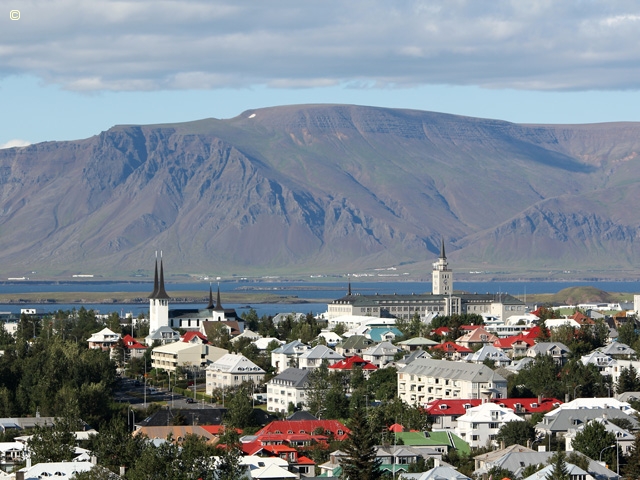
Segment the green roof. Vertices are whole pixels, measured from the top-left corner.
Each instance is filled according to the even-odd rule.
[[[426,436],[424,432],[398,432],[395,434],[397,439],[402,439],[404,445],[411,446],[441,446],[445,445],[456,449],[464,453],[470,453],[471,451],[468,443],[450,431],[434,431],[432,432],[427,432],[429,436]]]

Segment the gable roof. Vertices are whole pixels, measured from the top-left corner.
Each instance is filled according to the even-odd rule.
[[[122,338],[125,348],[132,350],[143,350],[147,348],[147,347],[138,342],[136,339],[131,336],[132,335],[127,334]]]
[[[273,378],[267,383],[277,385],[283,385],[295,388],[305,388],[305,385],[308,384],[308,377],[311,370],[307,370],[290,367],[288,368],[278,375]]]
[[[355,355],[339,361],[332,365],[327,366],[329,369],[342,370],[350,370],[356,367],[359,367],[366,371],[371,370],[375,370],[379,369],[369,361],[363,359],[359,356]]]
[[[441,350],[445,352],[470,353],[474,353],[472,349],[459,345],[451,341],[448,341],[443,343],[438,344],[431,347],[431,350]]]
[[[445,360],[423,359],[417,359],[412,362],[398,371],[398,373],[402,373],[417,374],[427,376],[432,376],[454,380],[460,380],[476,382],[507,382],[505,379],[483,364],[478,364],[457,362],[453,362]]]
[[[295,421],[285,420],[277,420],[270,423],[264,427],[255,434],[257,438],[265,434],[281,433],[284,434],[291,432],[295,434],[302,433],[312,434],[316,429],[322,428],[323,432],[330,431],[338,441],[346,439],[350,429],[337,420],[299,420]],[[338,434],[339,430],[342,434]]]

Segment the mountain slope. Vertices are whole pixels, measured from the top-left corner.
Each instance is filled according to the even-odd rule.
[[[252,110],[230,120],[207,119],[188,123],[144,126],[118,126],[89,139],[70,142],[52,142],[0,151],[0,259],[8,276],[36,270],[52,274],[86,272],[122,275],[150,268],[154,250],[163,250],[172,270],[191,273],[340,272],[407,263],[427,270],[444,236],[451,258],[462,267],[489,265],[515,271],[549,268],[636,268],[640,215],[634,207],[638,199],[640,123],[563,126],[525,125],[427,112],[338,105],[305,105]]]

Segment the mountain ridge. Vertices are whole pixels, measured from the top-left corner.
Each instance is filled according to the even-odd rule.
[[[344,105],[296,105],[249,110],[228,120],[206,119],[178,124],[120,125],[87,139],[0,150],[0,258],[9,277],[36,270],[52,275],[86,272],[125,275],[150,269],[153,251],[163,249],[175,272],[191,274],[340,273],[403,264],[427,278],[443,237],[454,268],[521,272],[576,269],[636,275],[640,230],[640,216],[632,207],[639,199],[640,160],[640,123],[569,125],[528,125],[414,110]]]

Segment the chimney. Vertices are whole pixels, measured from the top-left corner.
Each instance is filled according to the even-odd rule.
[[[441,459],[433,457],[435,458],[433,458],[434,462],[434,468],[439,467],[440,465],[440,460]]]
[[[125,472],[126,468],[125,466],[120,466],[120,468],[119,473],[121,477],[124,477],[125,476]]]
[[[543,404],[542,403],[543,398],[542,394],[539,394],[538,397],[538,404],[539,406]]]
[[[97,466],[97,457],[94,455],[93,454],[90,458],[90,460],[91,464],[95,466],[96,464]]]

